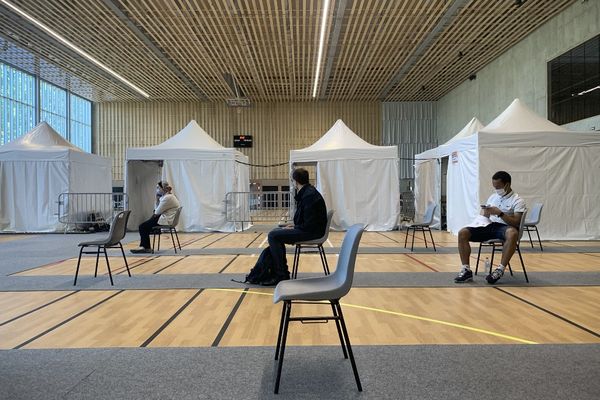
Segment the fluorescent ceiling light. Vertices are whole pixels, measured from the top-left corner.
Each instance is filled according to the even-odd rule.
[[[322,15],[320,34],[318,53],[317,60],[313,89],[312,98],[316,97],[319,79],[321,63],[324,44],[326,23],[327,19],[327,13],[329,6],[329,0],[325,0],[324,3]]]
[[[44,24],[23,11],[6,0],[0,0],[1,3],[31,22],[43,30],[63,44],[93,63],[133,89],[148,99],[150,95],[108,67],[57,33]]]
[[[583,91],[578,93],[579,94],[576,94],[580,96],[593,91],[596,90],[600,89],[600,86],[597,86],[590,89],[586,90]]]

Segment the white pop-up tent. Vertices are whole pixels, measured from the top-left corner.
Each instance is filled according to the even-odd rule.
[[[248,157],[235,149],[223,147],[205,132],[193,119],[178,133],[159,145],[142,148],[128,148],[126,152],[126,171],[125,190],[129,197],[129,204],[132,211],[129,221],[129,229],[136,229],[138,225],[152,215],[154,204],[156,183],[160,180],[167,180],[174,188],[174,192],[183,208],[178,229],[189,232],[198,231],[223,231],[230,232],[238,230],[235,222],[228,222],[225,213],[225,198],[227,192],[247,192],[249,188],[249,174]]]
[[[544,210],[539,228],[542,238],[549,240],[574,239],[600,239],[600,175],[600,135],[596,132],[574,132],[568,131],[536,114],[516,98],[508,108],[489,124],[472,135],[449,144],[441,154],[449,155],[447,182],[447,204],[448,230],[455,233],[473,220],[480,211],[479,204],[486,201],[492,191],[491,178],[494,172],[502,169],[512,174],[512,186],[525,200],[529,207],[536,202],[543,202]]]
[[[442,145],[419,154],[415,155],[415,181],[414,185],[415,203],[415,220],[420,221],[424,216],[427,205],[432,202],[438,204],[434,216],[434,221],[430,226],[434,228],[441,228],[441,193],[442,181],[441,160],[449,155],[450,145],[458,140],[472,135],[482,128],[483,124],[474,116],[461,131]]]
[[[317,183],[316,187],[323,196],[329,209],[335,209],[332,224],[332,228],[344,230],[356,223],[366,224],[366,229],[371,231],[390,230],[397,226],[399,214],[399,167],[398,150],[396,146],[377,146],[369,144],[358,136],[339,119],[317,142],[307,148],[290,151],[290,168],[302,165],[316,165]]]
[[[17,139],[0,147],[0,232],[58,232],[62,227],[58,220],[57,211],[57,203],[59,195],[66,192],[75,193],[112,193],[111,159],[87,153],[65,140],[45,122],[41,122],[29,132]]]

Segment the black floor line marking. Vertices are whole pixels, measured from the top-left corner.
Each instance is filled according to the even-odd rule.
[[[19,274],[25,272],[33,270],[38,268],[47,267],[58,264],[65,261],[69,260],[69,258],[67,258],[55,262],[51,262],[40,266],[31,267],[23,270],[11,273],[5,276],[11,276]]]
[[[399,243],[399,244],[401,243],[397,240],[393,238],[388,236],[381,232],[376,232],[383,236],[395,242],[395,243]]]
[[[249,244],[245,246],[245,248],[249,248],[251,244],[255,242],[262,234],[263,233],[258,233],[257,237],[254,238]]]
[[[59,323],[39,334],[16,346],[12,349],[19,349],[32,342],[47,334],[52,331],[82,315],[87,312],[111,299],[116,296],[124,292],[124,290],[120,290],[114,294],[110,296],[79,312],[65,320]]]
[[[8,320],[1,323],[0,322],[0,326],[2,326],[28,315],[39,310],[51,305],[72,295],[80,291],[81,290],[77,290],[70,293],[53,300],[49,302],[24,313],[14,317]]]
[[[218,241],[223,239],[229,236],[230,235],[232,234],[230,233],[229,233],[224,236],[218,238],[212,242],[202,247],[202,248],[206,248],[211,245],[217,242]]]
[[[191,239],[183,244],[182,247],[184,247],[196,242],[204,239],[208,237],[209,237],[215,233],[209,233],[199,238],[193,239]]]
[[[240,306],[248,291],[248,288],[245,288],[243,292],[227,318],[212,344],[211,347],[218,347],[218,346],[224,335],[235,315]]]
[[[238,255],[237,255],[227,263],[218,273],[220,274],[224,272],[226,268],[227,268],[240,256]]]
[[[136,264],[131,264],[129,265],[129,269],[130,271],[144,264],[153,260],[157,259],[159,256],[152,256],[148,258],[141,261],[134,261],[138,263]],[[115,275],[119,275],[127,272],[126,266],[122,266],[120,271],[119,271],[113,274]]]
[[[147,347],[156,337],[162,333],[164,329],[180,315],[198,296],[204,289],[200,289],[183,305],[164,323],[145,341],[139,347]]]
[[[186,255],[162,268],[154,272],[153,274],[157,274],[160,272],[161,272],[177,263],[190,256],[188,255]]]
[[[417,259],[410,254],[403,254],[414,261],[418,263],[435,272],[440,272],[440,271]]]
[[[591,334],[596,337],[600,338],[600,334],[597,333],[564,317],[560,315],[542,307],[536,304],[504,290],[501,288],[494,288],[508,295],[521,301],[538,309],[559,319],[580,329],[586,332]]]

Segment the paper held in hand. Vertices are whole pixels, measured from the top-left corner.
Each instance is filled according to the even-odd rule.
[[[492,222],[489,218],[482,215],[478,215],[471,223],[466,226],[469,227],[484,227],[488,225]]]

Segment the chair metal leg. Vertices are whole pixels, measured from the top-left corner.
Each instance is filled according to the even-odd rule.
[[[406,229],[406,233],[405,240],[404,248],[408,247],[407,246],[407,240],[408,242],[409,229],[410,229],[407,225]]]
[[[178,243],[179,250],[181,250],[181,245],[179,240],[178,235],[176,228],[173,228],[175,233],[175,236],[177,240],[177,245]]]
[[[416,227],[412,227],[413,232],[412,237],[411,251],[415,250],[414,249],[414,243],[416,232]]]
[[[525,278],[527,283],[529,283],[528,277],[524,263],[521,252],[520,251],[520,247],[521,246],[517,245],[517,250],[520,260],[524,274]]]
[[[432,234],[431,230],[428,226],[427,230],[428,229],[430,236],[434,249],[434,251],[437,251],[434,240]]]
[[[297,277],[299,261],[300,254],[301,250],[301,246],[300,245],[296,245],[295,250],[293,264],[291,276],[292,279],[296,279]]]
[[[325,275],[329,275],[330,273],[326,257],[323,246],[320,244],[319,243],[318,248],[321,260]]]
[[[95,270],[94,277],[97,277],[98,266],[99,260],[100,250],[100,246],[98,246],[97,249],[97,255],[96,259]]]
[[[356,365],[352,350],[350,341],[344,319],[341,307],[337,300],[333,302],[337,308],[343,333],[346,340],[346,345],[348,353],[351,363],[355,378],[358,390],[362,392],[362,387]]]
[[[537,234],[538,242],[540,246],[540,250],[543,251],[543,249],[539,233],[537,226],[538,225],[534,226],[536,234]]]
[[[287,309],[285,315],[283,323],[284,323],[281,342],[280,351],[278,362],[277,374],[276,379],[274,391],[275,394],[278,394],[280,382],[282,368],[284,356],[288,328],[290,315],[291,311],[291,302],[286,301],[287,305]]]
[[[153,232],[152,249],[152,254],[156,253],[155,252],[155,248],[156,234],[157,233]]]
[[[528,234],[529,239],[531,247],[532,248],[534,248],[533,242],[531,237],[529,227],[525,226],[524,228],[525,230]]]
[[[173,228],[169,228],[170,236],[171,234],[172,243],[174,248],[174,252],[177,253],[177,250],[174,237],[172,229]]]
[[[477,275],[481,252],[482,247],[482,243],[480,242],[477,258],[476,266],[475,271],[475,275]]]
[[[131,275],[127,260],[124,251],[123,247],[120,241],[119,244],[124,260],[128,275],[131,277]]]
[[[107,267],[111,284],[111,285],[115,285],[114,284],[111,271],[110,266],[109,260],[107,254],[106,247],[103,247],[105,257],[107,265]]]
[[[345,359],[349,358],[348,357],[345,344],[345,340],[342,332],[340,323],[339,318],[336,307],[334,305],[331,301],[331,305],[333,312],[334,317],[338,317],[335,320],[336,326],[338,333],[343,353]]]
[[[159,230],[158,237],[158,244],[157,251],[160,251],[160,247],[162,232],[162,230]]]
[[[78,260],[75,276],[74,281],[74,286],[76,285],[78,274],[80,266],[80,263],[82,255],[83,250],[85,246],[81,246],[81,247]]]
[[[421,230],[423,235],[426,248],[428,248],[428,245],[425,233],[425,227],[421,227],[420,230]]]
[[[287,304],[284,302],[282,307],[282,311],[279,329],[275,355],[275,360],[278,360],[280,347],[281,343],[283,329],[285,316],[287,308]]]

